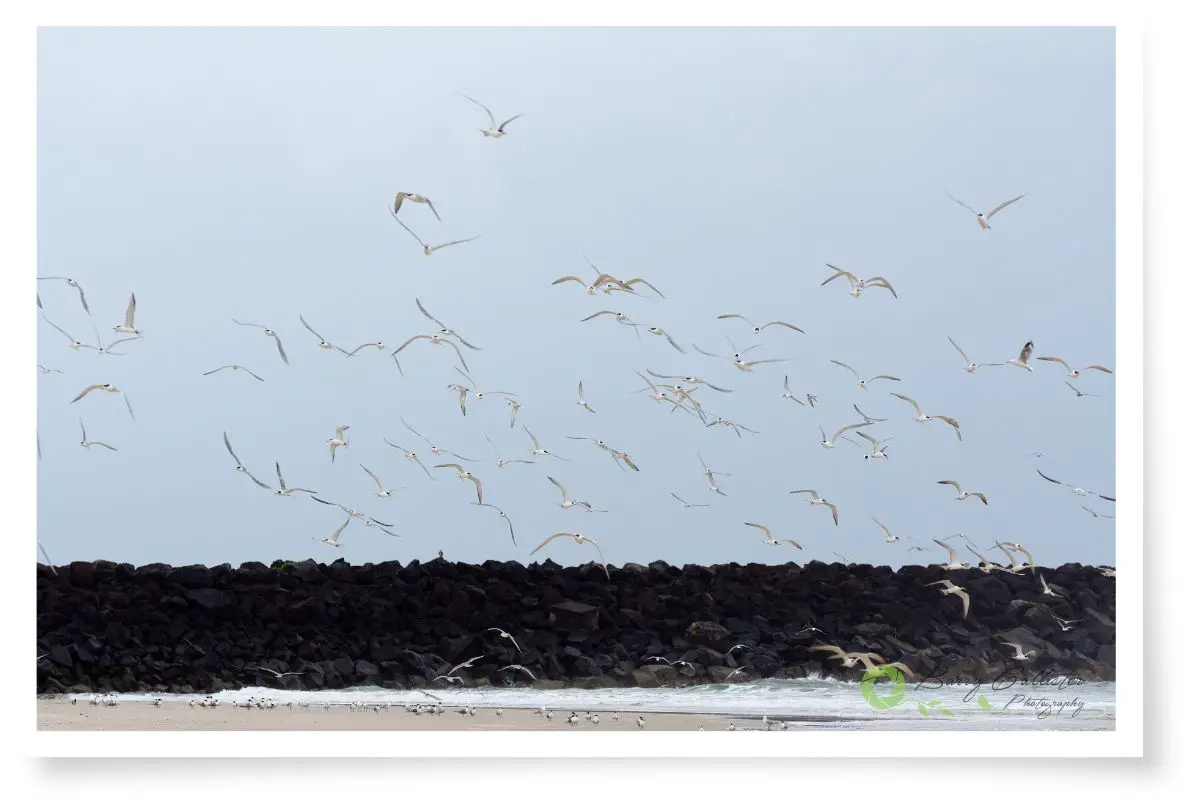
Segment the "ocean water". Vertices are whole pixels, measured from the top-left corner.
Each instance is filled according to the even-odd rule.
[[[311,703],[315,709],[328,701],[331,705],[431,703],[434,696],[449,708],[469,704],[480,709],[550,708],[556,711],[701,714],[753,720],[788,720],[790,729],[908,730],[935,729],[986,730],[1115,730],[1115,682],[994,685],[990,683],[935,686],[908,685],[895,706],[872,708],[859,683],[807,678],[802,679],[771,679],[735,684],[711,684],[682,688],[547,689],[511,688],[400,690],[364,687],[339,690],[305,691],[252,687],[215,693],[222,703],[240,702],[252,697]],[[118,695],[122,702],[146,702],[159,697],[164,703],[185,702],[198,696],[133,693]],[[877,697],[891,698],[892,685],[882,681],[876,688]]]

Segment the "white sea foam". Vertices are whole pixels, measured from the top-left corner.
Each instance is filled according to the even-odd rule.
[[[399,690],[368,687],[318,691],[297,691],[264,687],[248,687],[213,694],[223,703],[242,702],[252,697],[273,699],[276,703],[307,702],[318,708],[328,701],[331,705],[431,703],[431,694],[448,706],[472,705],[481,708],[546,708],[565,710],[636,713],[691,713],[759,719],[763,716],[794,721],[793,728],[895,729],[1084,730],[1111,730],[1115,728],[1115,683],[1081,683],[1072,685],[1012,686],[985,684],[908,688],[900,705],[880,710],[869,705],[859,684],[826,679],[769,679],[739,684],[710,684],[684,688],[546,689],[514,688]],[[189,701],[198,695],[132,693],[119,696],[122,702],[146,702],[159,697],[164,703]],[[891,688],[885,682],[878,687],[879,695],[887,696]],[[978,697],[985,697],[992,710],[981,708]],[[920,704],[924,704],[929,716],[922,715]]]

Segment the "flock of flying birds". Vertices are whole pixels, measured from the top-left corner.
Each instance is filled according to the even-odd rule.
[[[733,391],[696,375],[672,375],[636,370],[642,392],[668,415],[679,415],[708,428],[724,426],[740,437],[757,432],[710,410],[713,395],[728,396]],[[431,332],[412,336],[389,352],[396,367],[403,374],[401,359],[407,349],[418,344],[443,350],[464,382],[449,384],[462,415],[467,416],[470,404],[495,395],[507,402],[509,429],[515,429],[522,403],[514,392],[481,389],[471,376],[466,354],[482,351],[436,317],[417,299],[417,310],[437,328]],[[478,461],[442,448],[401,419],[404,428],[427,445],[434,459],[428,466],[417,452],[384,438],[431,481],[442,469],[466,484],[473,505],[493,510],[505,522],[514,548],[518,542],[511,518],[500,506],[485,501],[485,481],[463,464]],[[319,497],[317,490],[287,485],[279,462],[274,463],[278,488],[258,478],[244,466],[226,433],[222,439],[238,473],[259,488],[281,496],[308,494],[314,502],[338,509],[346,517],[332,533],[316,542],[341,548],[347,527],[356,522],[394,537],[393,525],[352,507]],[[1031,552],[1018,543],[997,541],[986,550],[998,550],[1007,565],[992,562],[965,534],[930,540],[947,553],[946,570],[974,567],[1018,573],[1037,569]],[[1034,359],[1061,367],[1065,384],[1079,397],[1096,396],[1077,387],[1085,374],[1113,372],[1099,363],[1076,369],[1065,359],[1054,355],[1034,356],[1034,342],[1025,341],[1014,358],[981,363],[973,360],[952,338],[947,337],[969,375],[986,368],[1011,368],[1032,372]],[[550,287],[578,286],[590,297],[667,296],[643,276],[622,278],[599,269],[585,257],[594,276],[565,275],[552,281]],[[864,460],[888,459],[889,440],[870,433],[885,419],[870,417],[853,404],[858,419],[827,433],[822,426],[820,447],[833,450],[840,442],[859,449]],[[478,235],[431,245],[412,229],[423,205],[439,224],[442,219],[432,198],[400,190],[388,207],[393,220],[431,257],[441,249],[476,242]],[[102,356],[126,356],[116,349],[143,338],[135,323],[136,297],[131,293],[123,320],[110,328],[119,338],[105,344],[94,324],[95,345],[78,338],[42,315],[75,351],[90,349]],[[688,353],[674,335],[659,327],[638,322],[621,312],[604,309],[582,318],[580,325],[606,321],[641,339],[643,333],[661,339],[678,353]],[[898,300],[896,287],[884,276],[861,277],[833,264],[820,285],[841,285],[856,299],[874,287]],[[787,359],[750,357],[761,344],[738,348],[728,335],[729,352],[716,353],[691,345],[697,353],[746,373]],[[718,315],[719,322],[737,322],[756,336],[770,332],[780,336],[805,333],[798,325],[782,320],[755,320],[736,312]],[[497,457],[496,467],[566,459],[548,450],[529,427],[521,425],[531,442],[526,458],[503,458],[489,435],[486,439]],[[961,442],[963,435],[959,420],[944,414],[927,414],[914,397],[893,391],[890,396],[912,408],[917,424],[940,423]],[[385,342],[367,342],[348,349],[333,343],[300,315],[300,323],[316,340],[316,347],[351,358],[365,349],[388,350]],[[608,575],[599,540],[580,532],[556,531],[529,552],[531,557],[559,539],[590,547]],[[106,394],[120,394],[131,418],[137,423],[129,397],[116,385],[106,383],[83,386],[70,402],[85,405]],[[607,513],[554,477],[546,478],[561,496],[561,509]],[[858,388],[865,391],[901,380],[893,375],[864,373],[844,361],[830,361],[850,374]],[[641,472],[631,454],[604,440],[572,436],[592,443],[621,469]],[[1022,198],[1021,194],[982,214],[949,194],[950,199],[972,213],[983,232],[992,230],[991,218]],[[258,329],[270,339],[283,365],[290,364],[280,333],[270,327],[233,318],[235,325]],[[478,130],[489,139],[502,139],[519,113],[499,123],[487,107],[467,97],[487,113],[489,126]],[[351,426],[341,424],[326,442],[332,463],[349,447]],[[744,525],[762,533],[762,544],[804,549],[795,538],[777,538],[766,524],[747,520]],[[835,527],[839,522],[838,507],[814,488],[798,488],[791,493],[807,495],[809,504],[826,508]],[[814,408],[820,399],[812,394],[795,392],[784,374],[781,399]],[[1050,477],[1038,469],[1040,477],[1077,495],[1115,502],[1115,498]],[[965,490],[956,480],[938,480],[955,491],[954,499],[989,504],[985,491]],[[714,470],[696,453],[710,493],[727,497],[718,479],[729,475]],[[359,464],[377,499],[390,499],[396,487],[388,488],[373,470]],[[43,276],[38,281],[60,281],[77,292],[83,311],[92,318],[83,287],[71,277]],[[260,382],[265,379],[239,363],[229,363],[202,373],[206,377],[229,370]],[[936,583],[942,593],[962,598],[964,618],[971,604],[967,593],[947,579]],[[118,451],[111,443],[90,439],[80,415],[81,447]],[[977,563],[962,564],[949,540],[961,537]],[[906,540],[873,516],[888,546]],[[584,414],[597,414],[578,381],[577,405]],[[709,503],[693,503],[670,491],[683,510],[707,507]],[[1085,505],[1084,509],[1094,517],[1112,518]],[[1042,577],[1045,594],[1056,594]],[[42,373],[62,372],[38,365]],[[908,550],[929,551],[915,543]]]

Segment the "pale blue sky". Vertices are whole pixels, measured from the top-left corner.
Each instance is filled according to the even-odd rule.
[[[1041,563],[1112,563],[1115,531],[1033,470],[1109,494],[1114,488],[1114,377],[1088,372],[1076,385],[1101,397],[1076,399],[1057,364],[1036,361],[1033,375],[1005,366],[966,376],[948,334],[979,362],[1014,358],[1025,340],[1077,364],[1114,364],[1114,37],[1110,29],[463,30],[42,30],[39,35],[39,274],[78,278],[102,331],[119,323],[130,291],[136,291],[144,340],[126,346],[124,359],[71,351],[53,329],[39,323],[38,362],[66,373],[39,376],[39,539],[55,558],[177,563],[344,557],[353,562],[430,558],[523,560],[551,532],[574,529],[596,537],[610,563],[830,560],[835,550],[853,560],[895,564],[941,557],[885,544],[872,515],[915,541],[965,532],[981,543],[1004,537],[1027,545]],[[479,386],[519,393],[522,421],[567,459],[496,469],[484,432],[511,458],[528,454],[528,440],[496,396],[459,414],[450,352],[416,344],[402,354],[403,379],[384,351],[348,359],[318,349],[297,314],[344,347],[382,339],[390,348],[433,327],[415,309],[414,297],[484,350],[466,355]],[[516,525],[518,550],[491,510],[471,508],[472,488],[443,473],[434,484],[381,438],[426,450],[400,423],[401,416],[439,444],[477,459],[486,499],[506,509]],[[648,367],[664,374],[699,374],[736,394],[697,393],[706,408],[762,432],[740,438],[653,405],[632,370]],[[353,525],[336,551],[319,544],[345,517],[304,497],[276,498],[235,473],[220,440],[225,429],[249,469],[269,483],[278,459],[289,482],[396,524],[399,540]],[[650,279],[668,298],[587,297],[579,286],[548,286],[557,276],[589,273],[583,253],[608,272]],[[852,402],[885,422],[869,432],[892,440],[890,461],[865,463],[850,444],[822,451],[819,432],[857,421]],[[400,215],[429,242],[483,235],[427,258],[384,209],[399,188],[431,196],[445,221],[416,205]],[[45,280],[38,285],[47,317],[86,342],[92,331],[73,289]],[[690,349],[726,350],[725,333],[763,357],[789,358],[746,375]],[[830,263],[893,281],[899,300],[876,289],[855,300],[842,282],[821,287]],[[667,329],[690,353],[603,320],[577,322],[603,308]],[[964,443],[939,423],[919,425],[892,389],[961,421]],[[487,115],[459,95],[465,91],[505,117],[524,112],[500,141],[479,135]],[[943,190],[980,209],[1027,191],[984,232]],[[598,437],[630,452],[642,472],[622,473],[603,452],[566,434]],[[861,392],[831,358],[903,379]],[[723,312],[795,322],[807,335],[772,329],[756,337]],[[561,511],[549,474],[610,514]],[[126,388],[139,418],[135,427],[116,396],[71,397],[93,381]],[[262,333],[233,325],[231,316],[277,328],[293,363],[286,367]],[[840,507],[841,526],[788,490],[812,486]],[[537,554],[567,564],[589,560],[591,551],[559,540]],[[803,543],[804,552],[766,546],[744,520]],[[988,493],[991,506],[956,502],[943,477]],[[728,498],[710,494],[696,458],[698,448],[723,478]],[[379,501],[359,462],[406,490]],[[352,446],[331,465],[325,440],[347,423]],[[815,411],[780,398],[785,372],[795,391],[821,397]],[[77,445],[80,413],[91,436],[121,449],[84,451]],[[233,361],[266,378],[200,373]],[[574,407],[576,381],[583,379],[596,416]],[[681,511],[669,491],[711,507]]]

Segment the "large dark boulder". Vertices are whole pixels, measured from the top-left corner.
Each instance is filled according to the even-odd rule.
[[[225,608],[234,604],[233,598],[226,592],[218,589],[208,588],[196,588],[184,592],[184,596],[198,607],[211,611]]]
[[[688,641],[696,644],[714,647],[723,645],[730,637],[730,631],[718,622],[708,621],[696,621],[689,625],[686,632]]]
[[[669,665],[657,664],[652,664],[639,667],[631,673],[637,686],[641,688],[653,688],[673,685],[678,677],[676,670]]]
[[[169,577],[171,582],[186,589],[212,588],[212,575],[210,570],[202,565],[193,565],[179,568],[173,571]]]
[[[597,607],[587,604],[569,600],[555,604],[552,609],[556,629],[565,631],[589,633],[597,630],[599,622],[599,611]]]

